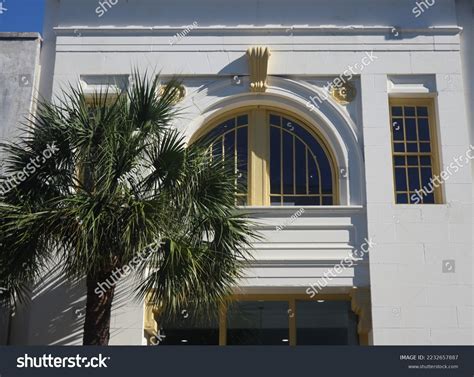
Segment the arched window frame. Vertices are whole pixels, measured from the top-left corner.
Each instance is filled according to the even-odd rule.
[[[333,202],[332,206],[340,204],[340,197],[337,161],[330,147],[325,139],[315,127],[309,126],[307,122],[291,112],[284,109],[268,106],[249,106],[245,107],[240,107],[234,110],[219,115],[211,119],[192,136],[189,142],[191,144],[203,137],[213,129],[230,118],[246,115],[249,117],[248,126],[248,187],[247,206],[262,206],[267,207],[271,206],[270,199],[270,114],[283,116],[293,122],[304,128],[320,145],[323,149],[330,163],[332,174]],[[316,208],[321,206],[314,205]]]

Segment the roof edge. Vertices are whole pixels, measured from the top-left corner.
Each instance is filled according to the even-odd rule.
[[[21,39],[30,40],[42,39],[40,33],[36,32],[0,32],[0,40],[17,40]]]

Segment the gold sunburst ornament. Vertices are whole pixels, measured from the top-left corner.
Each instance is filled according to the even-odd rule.
[[[352,102],[355,98],[357,94],[357,90],[353,84],[349,82],[346,82],[339,86],[333,85],[331,86],[330,91],[331,96],[339,103],[343,105],[346,105]]]

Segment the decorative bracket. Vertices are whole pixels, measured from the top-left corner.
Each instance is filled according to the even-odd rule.
[[[359,319],[358,326],[358,333],[361,341],[361,345],[368,345],[368,335],[372,328],[371,302],[370,289],[366,288],[354,288],[350,294],[351,298],[351,308],[354,313],[358,315]]]
[[[159,311],[153,305],[150,299],[150,295],[148,295],[145,301],[144,316],[144,334],[147,340],[149,341],[151,337],[158,335],[158,324],[156,320],[156,317]]]
[[[247,55],[249,63],[250,77],[250,88],[251,92],[266,92],[267,87],[268,64],[270,55],[270,51],[268,47],[258,46],[248,48]]]

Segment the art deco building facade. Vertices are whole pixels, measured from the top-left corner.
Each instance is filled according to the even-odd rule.
[[[134,83],[129,80],[132,68],[160,71],[164,86],[176,74],[184,80],[179,106],[184,114],[175,124],[190,143],[204,136],[212,140],[212,151],[234,160],[244,189],[238,193],[239,203],[256,219],[262,239],[254,243],[254,262],[235,291],[237,302],[222,310],[214,324],[201,325],[185,321],[192,314],[183,309],[183,319],[173,328],[163,329],[163,344],[269,344],[292,345],[317,344],[473,344],[473,169],[469,156],[474,156],[473,103],[473,10],[471,1],[421,1],[417,8],[410,0],[329,0],[245,0],[238,2],[210,0],[140,0],[126,1],[61,0],[48,2],[41,62],[41,93],[47,97],[56,94],[65,82],[79,82],[87,94],[104,87],[119,91]],[[48,281],[34,290],[32,304],[13,325],[14,342],[30,344],[79,344],[84,296],[83,286],[72,286],[53,274]],[[128,298],[126,281],[121,284],[112,317],[111,344],[152,344],[159,329],[149,308]]]

